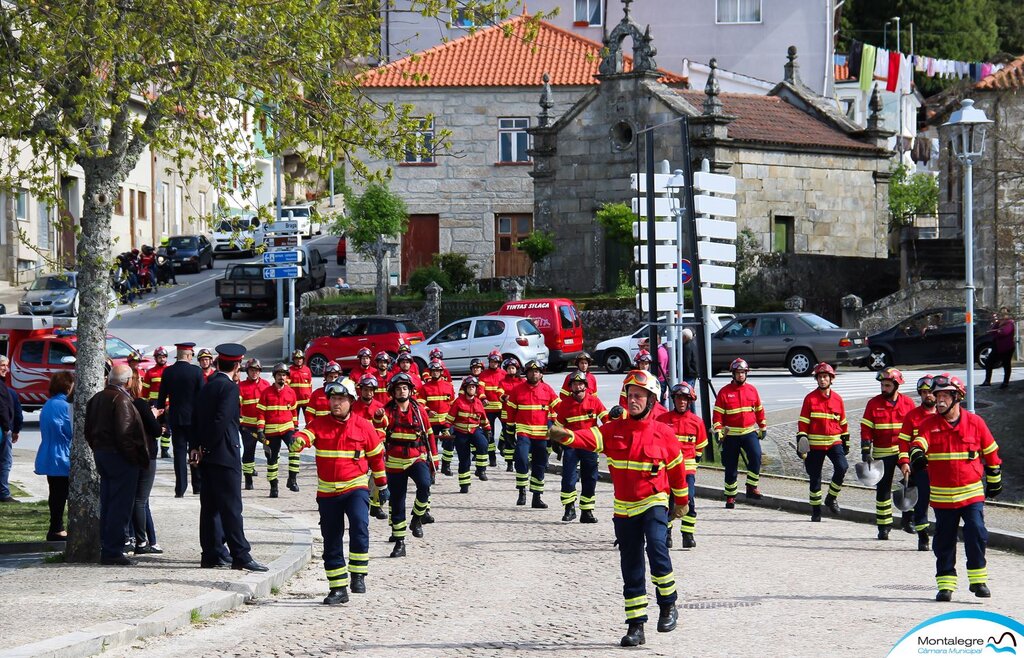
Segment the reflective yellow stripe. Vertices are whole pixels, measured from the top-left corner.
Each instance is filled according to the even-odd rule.
[[[874,446],[872,451],[872,455],[877,458],[891,456],[899,454],[899,450],[898,446],[882,447]]]
[[[318,478],[318,484],[317,491],[321,493],[333,493],[346,491],[359,488],[364,488],[368,486],[368,478],[365,473],[350,480],[337,482],[325,481]]]
[[[984,488],[981,480],[972,484],[959,487],[938,487],[934,485],[930,485],[930,500],[934,503],[954,503],[959,502],[984,495]]]
[[[626,501],[615,498],[613,504],[614,512],[616,515],[629,517],[639,515],[656,506],[668,507],[669,498],[668,493],[660,492],[639,501]]]
[[[998,446],[994,439],[989,446],[982,448],[982,454],[988,455],[998,450]]]
[[[728,415],[732,415],[747,412],[754,412],[757,408],[750,406],[746,407],[739,407],[725,410],[721,410],[724,414]],[[717,407],[714,409],[719,410],[719,408]]]
[[[290,422],[275,424],[264,424],[264,430],[266,434],[281,434],[294,429],[295,427],[294,422]]]
[[[258,410],[267,411],[291,411],[295,409],[295,405],[286,405],[282,406],[278,405],[267,406],[262,404],[258,404],[257,407]]]
[[[385,467],[388,469],[406,470],[418,461],[427,461],[426,454],[422,454],[414,458],[401,458],[388,455],[385,461]]]
[[[333,458],[340,458],[353,459],[357,458],[357,451],[335,450],[328,450],[316,449],[316,457]]]
[[[969,453],[965,452],[956,452],[954,453],[928,453],[927,458],[931,461],[969,461]]]
[[[809,434],[808,437],[811,446],[820,445],[824,445],[826,446],[831,445],[835,442],[840,440],[840,435],[825,435]]]
[[[749,426],[743,427],[725,427],[726,432],[727,436],[735,436],[744,435],[758,430],[758,425],[754,424]]]

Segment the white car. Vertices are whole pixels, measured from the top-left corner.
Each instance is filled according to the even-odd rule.
[[[495,349],[499,350],[504,358],[514,356],[522,363],[532,359],[547,361],[550,351],[545,345],[543,336],[531,319],[515,316],[489,315],[467,318],[450,323],[425,340],[412,346],[411,353],[422,373],[427,367],[431,350],[438,348],[442,351],[446,367],[453,373],[468,374],[471,360],[477,358],[485,363],[490,352]]]
[[[635,355],[639,350],[638,344],[640,340],[648,336],[648,327],[646,323],[631,334],[611,339],[600,342],[595,348],[594,357],[596,364],[603,367],[610,373],[621,373],[629,368]],[[723,321],[728,321],[733,315],[711,313],[705,319],[710,325],[712,335],[723,327]],[[684,313],[684,321],[694,321],[694,313]],[[659,336],[664,331],[665,327],[659,327]],[[660,317],[659,322],[666,322],[666,317]]]
[[[257,216],[253,214],[246,214],[221,220],[211,237],[214,259],[219,255],[242,254],[255,254],[255,249],[263,244],[264,231]]]
[[[282,206],[280,219],[283,221],[296,221],[298,224],[298,229],[300,234],[307,238],[312,238],[313,234],[322,234],[322,225],[319,215],[312,205],[290,205]]]

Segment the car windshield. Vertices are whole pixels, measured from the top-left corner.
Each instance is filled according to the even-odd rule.
[[[308,207],[304,207],[302,208],[282,208],[281,214],[283,219],[288,219],[290,216],[296,218],[304,218],[310,216],[310,211]]]
[[[224,232],[247,231],[253,228],[248,220],[234,220],[230,221],[226,220],[222,220],[218,226],[217,231],[220,232]]]
[[[395,320],[394,322],[396,329],[399,333],[411,334],[416,333],[420,333],[421,331],[415,323],[409,320]]]
[[[106,351],[108,356],[112,359],[126,358],[136,351],[133,348],[122,340],[115,337],[107,337],[106,342]]]
[[[263,267],[260,265],[237,265],[232,267],[228,276],[229,279],[263,279]]]
[[[178,249],[192,249],[196,248],[197,242],[197,238],[190,236],[179,236],[175,237],[170,237],[168,245]]]
[[[39,278],[34,281],[29,290],[63,290],[76,287],[75,282],[75,277],[72,275],[53,275]]]
[[[813,329],[818,330],[839,329],[838,325],[835,324],[815,314],[802,314],[798,317]]]
[[[531,320],[525,319],[517,322],[518,331],[520,336],[539,336],[541,333]]]

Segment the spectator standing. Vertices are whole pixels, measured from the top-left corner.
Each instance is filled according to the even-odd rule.
[[[1015,349],[1015,324],[1007,307],[1002,307],[988,332],[993,336],[993,347],[992,352],[986,362],[985,369],[986,373],[984,381],[980,386],[990,386],[993,369],[1001,363],[1003,370],[1003,382],[999,388],[1008,388],[1011,372],[1012,361]]]
[[[687,327],[682,330],[683,345],[682,349],[683,353],[683,368],[682,379],[690,385],[691,389],[695,389],[699,368],[696,351],[696,346],[694,339],[693,331]]]
[[[6,385],[6,377],[9,370],[9,362],[6,356],[0,356],[0,502],[7,503],[19,502],[11,494],[9,487],[9,474],[13,464],[13,445],[18,439],[17,431],[20,431],[20,422],[15,432],[14,424],[15,414],[13,400],[17,399],[16,393]],[[19,418],[21,416],[19,404],[17,409]]]
[[[128,382],[127,391],[132,397],[132,404],[138,412],[143,425],[149,458],[147,465],[140,469],[136,490],[132,518],[134,533],[134,555],[158,553],[163,552],[156,543],[155,530],[149,532],[153,525],[149,505],[150,494],[154,483],[156,471],[156,462],[159,450],[159,438],[162,433],[162,428],[158,418],[162,415],[163,409],[153,408],[143,394],[142,378],[134,375]]]
[[[74,374],[69,371],[60,371],[52,375],[49,386],[49,398],[40,411],[39,421],[41,441],[35,460],[35,474],[46,477],[49,491],[48,501],[50,520],[47,541],[66,541],[67,535],[64,526],[64,513],[67,502],[69,487],[70,453],[73,431],[71,402],[74,388]]]
[[[93,451],[100,478],[100,510],[101,564],[127,566],[135,563],[124,555],[124,534],[133,510],[140,470],[148,466],[150,458],[143,422],[126,388],[132,372],[128,366],[115,366],[109,374],[107,386],[88,400],[85,420],[86,440]]]

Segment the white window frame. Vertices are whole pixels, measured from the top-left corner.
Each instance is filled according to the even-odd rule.
[[[763,0],[757,0],[758,6],[758,20],[745,20],[725,21],[721,20],[720,11],[722,3],[735,4],[737,16],[739,15],[739,4],[742,0],[716,0],[716,24],[725,25],[730,25],[759,24],[763,23]]]
[[[498,119],[499,124],[498,135],[498,154],[497,163],[517,163],[530,162],[530,158],[527,152],[519,153],[517,136],[521,133],[527,135],[526,149],[530,149],[529,136],[526,131],[530,126],[529,117],[503,117]],[[509,158],[505,158],[502,152],[502,139],[503,135],[511,135]]]
[[[435,125],[433,119],[419,118],[420,128],[416,132],[420,138],[419,142],[421,145],[429,142],[430,148],[430,152],[426,154],[415,153],[407,149],[403,163],[414,164],[432,164],[437,163],[433,152],[436,145],[434,141],[435,133]]]
[[[18,221],[28,221],[29,203],[29,194],[27,189],[23,188],[17,188],[15,191],[15,216]]]
[[[603,11],[602,0],[575,0],[574,5],[574,24],[579,23],[585,23],[591,27],[603,25]],[[597,22],[593,22],[592,18],[596,10],[597,16]],[[581,16],[580,12],[581,6],[585,7],[585,13]]]
[[[175,235],[182,235],[183,217],[184,193],[184,188],[180,185],[175,185],[174,208],[174,217]]]

